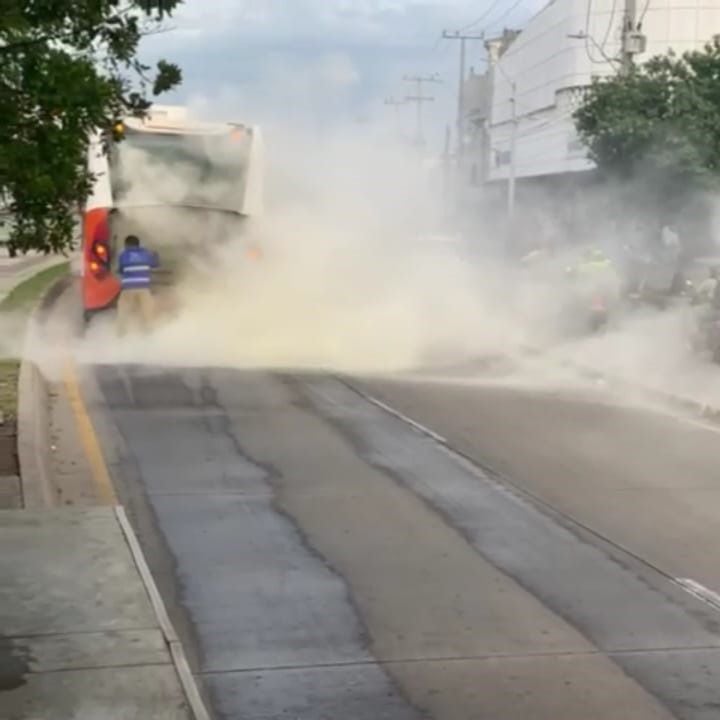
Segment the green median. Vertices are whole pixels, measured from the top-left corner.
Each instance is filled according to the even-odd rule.
[[[53,284],[69,273],[70,262],[63,262],[40,271],[18,284],[0,302],[0,327],[2,323],[2,315],[9,316],[14,333],[23,332],[25,323],[30,314]],[[0,357],[0,414],[5,425],[15,423],[17,416],[18,383],[20,362],[16,357]]]
[[[0,313],[30,313],[48,290],[56,281],[68,274],[70,267],[70,262],[63,262],[45,269],[33,275],[16,286],[11,291],[0,303]]]

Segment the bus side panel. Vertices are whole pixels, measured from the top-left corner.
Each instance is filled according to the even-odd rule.
[[[107,226],[109,219],[109,208],[95,208],[85,213],[83,220],[83,256],[82,293],[83,305],[85,312],[95,311],[111,306],[119,294],[121,285],[119,279],[109,271],[99,276],[91,271],[91,264],[93,260],[93,245],[98,233],[102,231],[104,223],[107,232]]]
[[[120,281],[110,272],[99,274],[92,272],[91,265],[94,259],[92,249],[99,232],[109,236],[109,211],[113,204],[110,179],[108,158],[102,147],[101,135],[97,134],[91,141],[88,151],[87,161],[89,171],[95,175],[92,190],[87,200],[83,217],[82,240],[82,276],[81,281],[83,310],[88,313],[112,306],[120,291]],[[111,252],[112,248],[108,242],[108,248]]]

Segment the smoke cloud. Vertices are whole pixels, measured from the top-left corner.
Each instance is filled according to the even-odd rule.
[[[114,328],[97,326],[87,337],[84,349],[91,355],[106,347],[128,359],[186,364],[226,364],[244,366],[344,368],[355,370],[390,370],[410,366],[434,356],[464,356],[496,350],[510,343],[513,325],[506,320],[500,271],[471,261],[463,244],[441,234],[444,209],[436,178],[416,153],[388,145],[379,135],[338,134],[321,148],[309,147],[298,138],[286,137],[277,146],[268,174],[273,178],[268,215],[240,223],[214,215],[215,226],[206,226],[206,217],[174,211],[123,211],[147,245],[161,249],[169,239],[188,237],[202,240],[184,244],[187,263],[181,284],[175,288],[178,314],[161,322],[149,338],[108,343],[103,340]],[[149,177],[141,155],[135,155],[128,176],[139,178]],[[249,256],[248,248],[260,248],[262,257]],[[173,184],[195,181],[175,175]]]
[[[502,188],[492,189],[458,212],[441,163],[429,161],[414,148],[399,144],[386,124],[371,122],[326,134],[320,144],[304,130],[273,127],[267,131],[267,211],[263,216],[240,219],[235,214],[196,209],[120,208],[118,237],[131,229],[172,268],[173,284],[158,289],[161,313],[151,334],[117,338],[112,316],[100,317],[77,344],[80,358],[92,362],[129,362],[180,365],[321,369],[362,373],[392,373],[431,368],[438,379],[446,367],[463,367],[462,379],[554,385],[577,382],[572,363],[669,390],[720,397],[720,386],[706,360],[690,346],[696,312],[685,303],[667,309],[613,307],[609,327],[595,336],[587,331],[587,311],[591,293],[565,272],[577,263],[589,242],[603,246],[627,281],[633,270],[634,249],[658,232],[660,221],[649,212],[616,212],[618,190],[594,189],[584,192],[584,206],[570,218],[557,211],[558,204],[547,193],[519,194],[516,223],[508,232]],[[162,177],[149,158],[138,152],[126,157],[127,176],[138,181],[128,196],[138,203],[191,193],[200,180],[189,170]],[[506,358],[501,377],[487,377],[487,358]],[[619,298],[620,286],[606,289],[606,295]],[[520,256],[533,250],[541,251],[519,263]]]

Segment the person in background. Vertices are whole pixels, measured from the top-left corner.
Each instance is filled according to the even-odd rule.
[[[619,286],[619,274],[609,256],[600,248],[595,245],[585,250],[581,259],[577,264],[568,268],[569,274],[582,281],[594,284],[601,282],[606,285],[610,284]]]
[[[720,274],[717,267],[709,267],[708,277],[698,285],[692,297],[692,304],[695,308],[694,322],[695,326],[691,341],[692,346],[701,352],[712,351],[714,357],[718,350],[716,326],[720,309],[719,301],[720,297]]]
[[[159,259],[157,254],[148,250],[142,246],[138,237],[134,235],[130,235],[125,238],[124,249],[118,259],[118,268],[121,278],[121,291],[118,303],[118,331],[120,335],[124,335],[134,318],[140,317],[145,330],[150,330],[154,317],[154,299],[151,292],[152,270],[159,266]]]
[[[718,291],[718,284],[719,272],[717,267],[714,266],[709,268],[708,276],[697,288],[694,298],[694,304],[701,305],[710,305],[715,303]]]
[[[567,276],[573,280],[580,295],[586,299],[601,295],[609,305],[614,306],[621,300],[622,290],[622,279],[620,273],[608,255],[599,246],[591,246],[585,250],[579,262],[566,269]]]

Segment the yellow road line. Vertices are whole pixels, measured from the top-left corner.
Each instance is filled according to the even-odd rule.
[[[101,503],[107,505],[119,505],[118,501],[99,441],[81,393],[74,361],[69,358],[65,364],[64,377],[64,383],[68,399],[73,411],[79,435],[90,466],[97,496]]]

